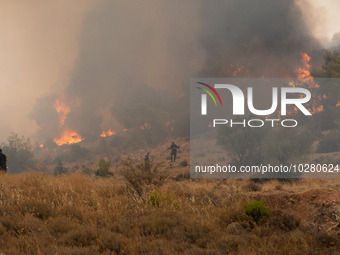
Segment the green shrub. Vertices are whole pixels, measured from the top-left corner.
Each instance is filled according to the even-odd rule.
[[[251,203],[245,205],[244,211],[247,216],[251,217],[252,220],[257,223],[264,217],[270,216],[271,215],[271,211],[270,207],[267,207],[267,209],[263,200],[258,201],[256,200]]]
[[[98,170],[96,171],[96,175],[102,177],[106,177],[113,176],[113,173],[109,171],[111,165],[110,161],[106,161],[106,160],[102,158],[102,160],[101,158],[98,164]]]
[[[151,205],[153,207],[160,207],[161,202],[164,198],[163,194],[159,191],[155,190],[155,191],[150,192],[147,200],[149,205]]]

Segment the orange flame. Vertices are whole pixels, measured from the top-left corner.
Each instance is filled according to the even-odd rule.
[[[310,71],[307,70],[300,67],[301,68],[296,69],[297,77],[300,79],[306,78],[310,78],[311,76]]]
[[[56,99],[56,101],[54,107],[57,112],[58,112],[60,120],[60,126],[63,126],[65,122],[66,117],[70,111],[70,107],[66,105],[63,101],[63,99]]]
[[[310,66],[309,62],[312,58],[306,53],[301,53],[302,61],[302,66],[297,68],[295,71],[299,80],[299,82],[295,82],[293,81],[289,82],[289,86],[294,87],[300,86],[304,86],[311,90],[317,91],[320,87],[320,86],[314,79],[310,72],[311,64]],[[324,109],[323,105],[319,102],[322,102],[322,99],[327,99],[326,95],[322,95],[317,96],[317,101],[314,100],[309,103],[308,108],[309,112],[312,114],[319,113],[317,112],[322,112]],[[297,112],[297,108],[296,107],[289,113],[295,113]]]
[[[56,99],[54,106],[55,110],[58,112],[60,120],[60,126],[64,126],[65,120],[67,116],[70,112],[71,111],[71,107],[76,107],[80,105],[80,100],[81,99],[77,98],[70,103],[66,103],[65,95],[61,93],[60,98]]]
[[[116,134],[116,131],[111,130],[110,128],[109,130],[105,131],[104,131],[99,135],[102,137],[106,137],[111,136]]]
[[[42,144],[41,143],[39,147],[42,148],[45,146]]]
[[[64,131],[61,137],[59,138],[54,139],[54,142],[58,145],[60,146],[66,144],[72,144],[81,142],[83,139],[77,132],[69,130],[64,130]]]
[[[311,58],[307,53],[301,53],[302,61],[302,67],[297,68],[295,71],[297,74],[298,79],[310,78],[314,78],[311,75],[309,70],[311,66],[309,63],[309,62]]]
[[[336,105],[337,108],[340,107],[340,100]]]
[[[57,112],[58,112],[59,116],[59,127],[61,128],[64,126],[66,117],[71,111],[71,107],[76,107],[80,105],[80,101],[79,98],[74,98],[76,99],[71,101],[73,102],[66,103],[65,95],[61,94],[59,98],[55,101],[54,107]],[[60,146],[66,144],[80,143],[83,139],[77,132],[68,130],[64,130],[60,138],[53,139],[55,143]]]
[[[307,53],[301,53],[301,55],[303,59],[303,61],[308,68],[310,68],[309,62],[311,59],[310,55],[309,57]]]

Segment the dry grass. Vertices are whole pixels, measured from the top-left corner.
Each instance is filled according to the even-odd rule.
[[[340,221],[335,217],[340,216],[340,180],[305,180],[295,183],[280,183],[274,180],[254,185],[248,180],[200,180],[164,178],[164,172],[154,171],[138,184],[138,193],[132,183],[116,173],[115,177],[105,178],[77,175],[71,175],[55,177],[33,172],[10,176],[4,175],[0,176],[0,252],[7,254],[336,254],[340,247],[338,227],[333,227]],[[271,207],[273,214],[254,225],[243,213],[244,205],[256,199],[264,199],[266,205]],[[184,174],[187,168],[175,170],[176,176],[181,170]]]

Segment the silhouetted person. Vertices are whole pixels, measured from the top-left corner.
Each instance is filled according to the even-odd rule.
[[[171,149],[171,162],[175,162],[176,160],[177,153],[177,149],[181,148],[178,146],[173,142],[172,142],[171,146],[167,149]]]
[[[145,164],[145,169],[150,169],[150,157],[149,156],[150,152],[148,152],[145,156],[144,160]]]
[[[0,149],[0,171],[8,172],[7,171],[7,159],[6,155],[2,153],[2,149]]]

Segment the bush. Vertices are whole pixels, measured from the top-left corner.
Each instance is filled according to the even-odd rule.
[[[240,127],[228,128],[222,127],[218,129],[217,142],[219,145],[230,153],[232,159],[232,163],[238,165],[242,164],[244,165],[249,164],[247,165],[257,164],[261,162],[263,157],[262,148],[262,142],[267,134],[267,130],[264,128],[248,128]]]
[[[54,170],[54,174],[55,176],[59,175],[66,174],[68,173],[68,169],[64,167],[64,166],[61,159],[57,159],[57,164]]]
[[[265,204],[263,200],[258,201],[256,200],[251,203],[245,205],[244,211],[246,215],[247,215],[256,223],[257,223],[263,218],[271,215],[271,211],[270,207],[267,207],[266,209]]]
[[[316,237],[317,245],[319,247],[324,247],[328,248],[331,247],[338,246],[339,242],[338,236],[327,233],[321,232],[322,233],[318,233]]]
[[[23,215],[30,214],[38,218],[42,219],[46,219],[51,216],[53,216],[53,211],[52,207],[48,204],[42,202],[34,201],[26,201],[19,205],[19,210]]]
[[[121,162],[125,166],[120,172],[120,174],[125,177],[125,178],[132,188],[136,191],[139,196],[142,196],[146,188],[151,187],[151,188],[158,187],[162,186],[169,176],[169,172],[160,169],[161,164],[155,164],[154,162],[150,162],[150,167],[145,166],[144,162],[134,165],[133,164],[130,158],[129,158]]]
[[[130,254],[130,252],[128,252],[128,244],[124,236],[120,234],[111,232],[111,231],[104,230],[101,234],[100,238],[101,242],[100,246],[100,250],[103,251],[109,250],[110,251],[114,253],[112,254]]]
[[[101,158],[98,164],[98,169],[95,174],[98,176],[102,177],[106,177],[113,176],[113,173],[109,171],[111,163],[109,162],[111,161],[106,161],[106,160],[102,158],[102,160]]]
[[[167,206],[172,206],[177,209],[179,208],[179,207],[178,203],[173,201],[173,199],[170,195],[166,195],[161,192],[162,191],[155,190],[150,192],[148,197],[147,200],[148,204],[153,207],[158,207],[156,208]]]
[[[66,217],[59,216],[55,218],[53,218],[48,222],[47,226],[49,233],[53,236],[58,238],[62,235],[68,232],[74,228],[73,225],[73,221],[69,219]]]
[[[249,183],[243,187],[245,191],[256,191],[254,192],[258,191],[261,191],[262,189],[263,188],[259,185],[253,182],[251,182]]]
[[[292,231],[299,227],[300,225],[300,220],[298,219],[293,215],[283,213],[279,211],[269,219],[267,225],[275,229],[279,229],[286,232],[288,231]]]
[[[83,174],[87,175],[91,175],[92,173],[92,169],[91,169],[88,167],[83,167],[82,172]]]
[[[303,129],[292,129],[280,128],[275,131],[271,132],[268,136],[265,142],[263,147],[264,157],[269,163],[276,164],[284,164],[289,162],[292,160],[302,157],[310,152],[312,144],[315,139],[313,134],[307,130]],[[280,172],[280,178],[282,175]]]
[[[189,164],[187,160],[184,160],[180,162],[180,166],[185,167],[189,166]]]
[[[80,226],[79,228],[75,229],[72,230],[65,235],[64,236],[64,244],[67,246],[72,246],[70,247],[79,246],[79,247],[90,246],[96,244],[97,239],[98,235],[96,230],[86,226]]]
[[[340,135],[334,133],[330,133],[322,138],[321,139],[319,142],[318,149],[317,147],[317,152],[322,153],[326,153],[340,151]]]

